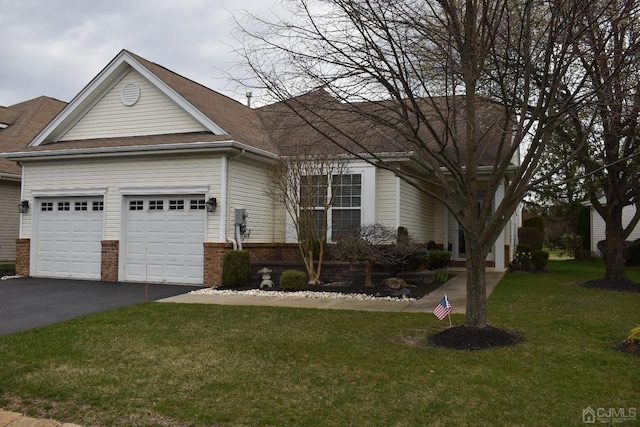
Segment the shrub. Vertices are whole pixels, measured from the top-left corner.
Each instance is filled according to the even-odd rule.
[[[429,269],[434,270],[445,268],[449,266],[451,256],[451,252],[446,251],[434,250],[430,250],[429,253],[430,266]]]
[[[543,243],[543,234],[538,228],[534,227],[519,227],[518,230],[518,241],[522,244],[530,246],[532,250],[541,250]]]
[[[524,244],[518,244],[516,247],[516,251],[514,260],[510,263],[509,268],[510,271],[532,271],[532,249],[530,245]]]
[[[282,290],[294,291],[298,291],[304,289],[307,281],[307,277],[306,273],[300,271],[294,270],[284,270],[281,275],[279,285]]]
[[[582,248],[582,237],[576,234],[568,232],[563,234],[561,240],[562,240],[562,244],[564,248],[568,255],[575,258],[580,252]]]
[[[628,260],[627,264],[630,266],[640,266],[640,239],[638,239],[630,243],[629,243],[627,248]]]
[[[417,248],[411,252],[408,259],[406,268],[410,271],[415,270],[423,266],[427,266],[429,261],[429,257],[430,251],[425,248]]]
[[[523,226],[529,228],[534,228],[538,229],[541,233],[544,233],[544,221],[542,216],[534,216],[523,220]]]
[[[224,286],[235,287],[247,285],[250,280],[250,255],[248,251],[233,250],[225,252],[223,260],[222,282]]]
[[[535,270],[544,270],[547,264],[549,257],[549,253],[545,251],[539,250],[534,250],[531,254],[531,261]]]

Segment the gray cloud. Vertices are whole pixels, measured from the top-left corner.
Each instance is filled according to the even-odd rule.
[[[236,2],[223,3],[209,0],[122,0],[97,1],[76,0],[0,0],[0,105],[10,105],[43,95],[69,102],[120,50],[126,49],[208,87],[240,100],[244,96],[227,77],[226,72],[232,72],[238,59],[232,51],[236,43],[231,33],[234,27],[231,17],[239,8]],[[269,0],[242,0],[242,8],[257,14],[269,14],[273,6]]]

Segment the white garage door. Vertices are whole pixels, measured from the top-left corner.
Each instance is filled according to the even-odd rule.
[[[203,282],[203,244],[205,237],[206,213],[204,197],[196,195],[190,196],[130,196],[125,201],[126,222],[124,262],[124,281],[139,281],[200,284]]]
[[[91,198],[71,197],[50,199],[44,198],[37,200],[36,249],[35,275],[45,277],[71,278],[82,279],[100,279],[101,274],[101,242],[103,235],[103,198]]]

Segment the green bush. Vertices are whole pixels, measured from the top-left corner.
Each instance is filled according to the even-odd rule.
[[[432,270],[442,269],[449,266],[451,256],[451,252],[438,250],[430,250],[429,253],[430,266],[429,269]]]
[[[580,253],[583,244],[583,240],[581,236],[569,232],[562,234],[562,244],[564,248],[568,255],[575,258]]]
[[[640,266],[640,239],[638,239],[628,244],[627,251],[628,257],[627,261],[627,265],[632,266]]]
[[[294,270],[284,270],[280,277],[279,287],[283,290],[294,291],[298,291],[304,289],[306,285],[307,279],[306,273],[300,271]]]
[[[247,285],[250,280],[250,255],[248,251],[233,250],[225,252],[223,260],[222,282],[224,286],[231,287],[237,287]]]
[[[518,240],[521,244],[528,245],[534,250],[538,250],[542,249],[543,243],[543,234],[538,228],[534,227],[519,227],[518,230]]]
[[[407,270],[411,271],[416,270],[422,267],[423,268],[429,264],[430,255],[430,251],[425,248],[417,248],[412,252],[410,253],[408,262],[407,263]]]
[[[544,233],[544,221],[542,216],[533,216],[535,217],[530,217],[524,220],[523,221],[523,226],[526,227],[536,228],[542,233]]]
[[[531,261],[535,270],[545,270],[546,266],[549,259],[549,253],[545,251],[539,250],[534,250],[531,254]]]

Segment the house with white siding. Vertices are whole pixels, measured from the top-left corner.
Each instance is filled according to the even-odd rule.
[[[597,246],[598,242],[606,240],[606,222],[591,203],[584,203],[590,210],[590,250],[593,255],[597,256],[601,256]],[[630,224],[636,212],[637,206],[635,205],[628,205],[623,208],[622,215],[622,225],[625,229]],[[640,238],[640,226],[636,226],[625,240],[630,241],[634,241]],[[606,201],[604,198],[599,201],[605,205]]]
[[[294,152],[291,145],[311,137],[279,129],[273,125],[279,106],[251,108],[123,49],[26,147],[2,154],[6,159],[22,164],[21,198],[31,207],[20,216],[17,265],[18,275],[118,281],[139,281],[220,285],[223,253],[241,244],[255,260],[296,259],[299,255],[284,207],[267,194],[270,170],[278,159]],[[445,207],[387,171],[365,161],[343,156],[348,165],[343,193],[351,195],[330,209],[332,228],[373,223],[406,227],[414,240],[425,243],[432,240],[453,251],[454,261],[463,262],[458,227]],[[491,269],[504,270],[512,253],[518,218],[514,217],[487,260]],[[400,155],[398,162],[411,162],[411,156]]]
[[[0,106],[0,152],[24,149],[29,143],[66,104],[64,102],[43,96],[7,107]],[[21,200],[21,184],[22,173],[20,165],[15,162],[0,158],[0,264],[14,264],[16,257],[16,240],[19,235],[19,227],[20,221],[19,204]]]

